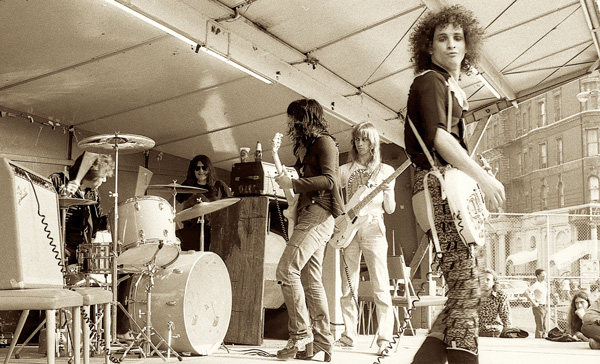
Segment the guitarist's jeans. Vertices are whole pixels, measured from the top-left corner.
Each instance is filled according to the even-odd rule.
[[[383,216],[377,216],[359,228],[353,240],[344,250],[344,260],[341,264],[342,290],[342,296],[340,301],[345,330],[342,335],[348,338],[355,346],[357,337],[357,320],[358,312],[348,282],[349,277],[355,296],[358,290],[361,255],[364,254],[374,295],[374,299],[379,326],[377,342],[378,347],[385,341],[392,341],[394,321],[387,265],[387,257],[388,245],[386,237]],[[348,275],[346,275],[345,264],[348,268]]]
[[[333,234],[334,226],[334,218],[329,212],[316,204],[312,204],[298,210],[298,220],[290,240],[287,244],[277,267],[276,278],[280,282],[289,317],[288,328],[290,339],[297,340],[313,336],[315,342],[321,343],[329,347],[333,344],[333,339],[330,329],[329,310],[325,291],[322,282],[322,266],[326,244]]]

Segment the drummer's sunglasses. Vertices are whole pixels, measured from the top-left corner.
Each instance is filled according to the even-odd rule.
[[[207,171],[208,167],[206,166],[196,166],[195,169],[195,171],[201,171],[199,170]]]

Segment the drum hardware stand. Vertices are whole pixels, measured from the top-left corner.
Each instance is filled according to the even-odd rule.
[[[158,354],[163,361],[167,360],[158,348],[164,343],[167,347],[167,354],[169,359],[171,350],[180,362],[184,359],[170,346],[171,333],[169,331],[169,339],[168,343],[152,326],[151,321],[151,291],[154,284],[154,276],[157,269],[155,261],[157,255],[164,245],[163,241],[161,240],[155,253],[149,262],[144,264],[145,268],[142,272],[142,276],[146,274],[149,278],[149,282],[146,287],[146,298],[145,302],[147,307],[146,314],[146,326],[143,328],[138,324],[130,313],[124,307],[120,302],[117,302],[118,306],[126,315],[134,325],[138,328],[139,332],[134,341],[129,344],[125,350],[123,357],[131,350],[133,346],[137,344],[141,351],[141,353],[145,358],[151,356],[155,353]],[[160,340],[158,345],[154,345],[151,339],[152,335],[156,335]]]

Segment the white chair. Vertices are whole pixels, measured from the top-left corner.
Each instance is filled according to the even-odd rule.
[[[73,327],[81,327],[81,318],[80,309],[83,303],[83,297],[79,293],[65,289],[59,288],[40,288],[38,289],[28,289],[0,290],[0,311],[17,310],[23,311],[18,322],[9,350],[3,363],[7,364],[14,350],[20,334],[24,326],[30,310],[44,310],[46,315],[46,342],[47,364],[55,364],[56,349],[55,347],[56,337],[55,329],[56,325],[56,311],[60,309],[70,309],[72,313],[73,323]],[[74,350],[74,364],[80,364],[81,359],[79,350]],[[79,348],[80,344],[79,335],[73,335],[73,344],[74,348]]]

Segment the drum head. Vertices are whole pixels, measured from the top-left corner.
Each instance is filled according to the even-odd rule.
[[[178,259],[167,268],[158,272],[154,278],[154,286],[151,291],[151,308],[152,326],[160,336],[167,339],[171,333],[171,347],[178,352],[189,352],[199,355],[209,355],[218,349],[227,332],[231,315],[232,301],[231,284],[227,268],[219,256],[210,252],[201,252],[187,251],[181,253]],[[146,295],[147,275],[138,275],[137,283],[132,286],[131,302],[128,309],[140,327],[146,326],[145,322],[147,307],[144,303]],[[153,342],[158,345],[161,340],[154,335]]]

